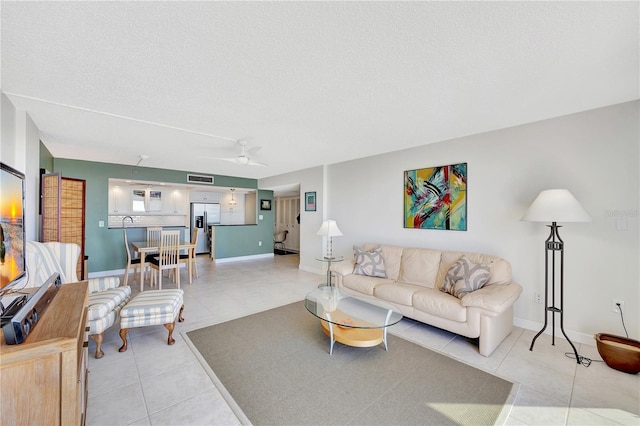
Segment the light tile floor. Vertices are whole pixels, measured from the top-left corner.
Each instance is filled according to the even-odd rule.
[[[121,344],[118,324],[109,330],[103,343],[104,357],[98,361],[93,356],[96,347],[90,339],[89,350],[89,395],[87,413],[87,425],[236,425],[240,423],[185,342],[181,332],[244,316],[300,300],[323,280],[323,276],[299,270],[297,254],[266,259],[215,264],[206,256],[199,256],[197,261],[200,277],[191,284],[184,284],[185,322],[177,324],[174,334],[176,345],[166,345],[167,330],[161,326],[132,329],[129,335],[129,350],[124,353],[117,352]],[[550,336],[542,335],[538,340],[533,351],[528,351],[534,332],[516,328],[488,359],[478,354],[476,345],[471,340],[410,320],[406,319],[392,328],[392,332],[521,385],[506,423],[510,425],[592,425],[617,424],[640,425],[640,376],[626,374],[612,369],[600,362],[594,362],[587,368],[566,357],[564,352],[572,352],[567,342],[558,338],[552,347]],[[577,345],[580,354],[594,360],[600,359],[595,346]],[[135,295],[139,286],[130,282]],[[186,282],[186,272],[182,272],[182,282]],[[163,287],[168,288],[173,285],[165,282]]]

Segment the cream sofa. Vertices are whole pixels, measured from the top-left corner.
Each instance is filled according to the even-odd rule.
[[[357,296],[370,296],[390,302],[399,308],[406,317],[470,338],[479,338],[479,353],[488,357],[510,333],[513,325],[513,305],[523,290],[519,284],[511,282],[511,267],[508,261],[499,257],[484,254],[434,250],[423,248],[405,248],[388,245],[368,244],[361,247],[366,250],[381,249],[386,278],[354,274],[355,260],[347,260],[331,265],[336,277],[336,285],[345,293]],[[459,298],[448,293],[440,291],[448,271],[463,255],[472,262],[488,266],[489,270],[488,282],[480,289],[470,292]]]

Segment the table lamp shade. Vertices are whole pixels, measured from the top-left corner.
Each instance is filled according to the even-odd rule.
[[[569,191],[565,189],[552,189],[542,191],[533,202],[522,219],[523,221],[540,222],[590,222],[592,219],[583,207]]]
[[[337,236],[341,236],[343,235],[339,228],[334,220],[324,220],[320,228],[317,232],[317,235],[329,237]]]

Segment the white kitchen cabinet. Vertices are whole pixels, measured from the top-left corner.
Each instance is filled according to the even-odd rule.
[[[219,192],[200,191],[196,191],[192,190],[189,195],[189,201],[192,202],[219,203]]]
[[[108,209],[110,214],[127,214],[132,211],[130,193],[130,188],[123,186],[112,186],[109,188],[109,192]]]
[[[165,190],[163,194],[163,213],[168,214],[177,214],[182,215],[186,214],[188,206],[186,194],[186,190],[180,189],[172,189],[168,190]]]

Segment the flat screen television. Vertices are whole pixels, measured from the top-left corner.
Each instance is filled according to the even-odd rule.
[[[0,163],[0,297],[9,292],[14,285],[20,281],[26,275],[25,250],[24,205],[24,174],[3,163]]]

